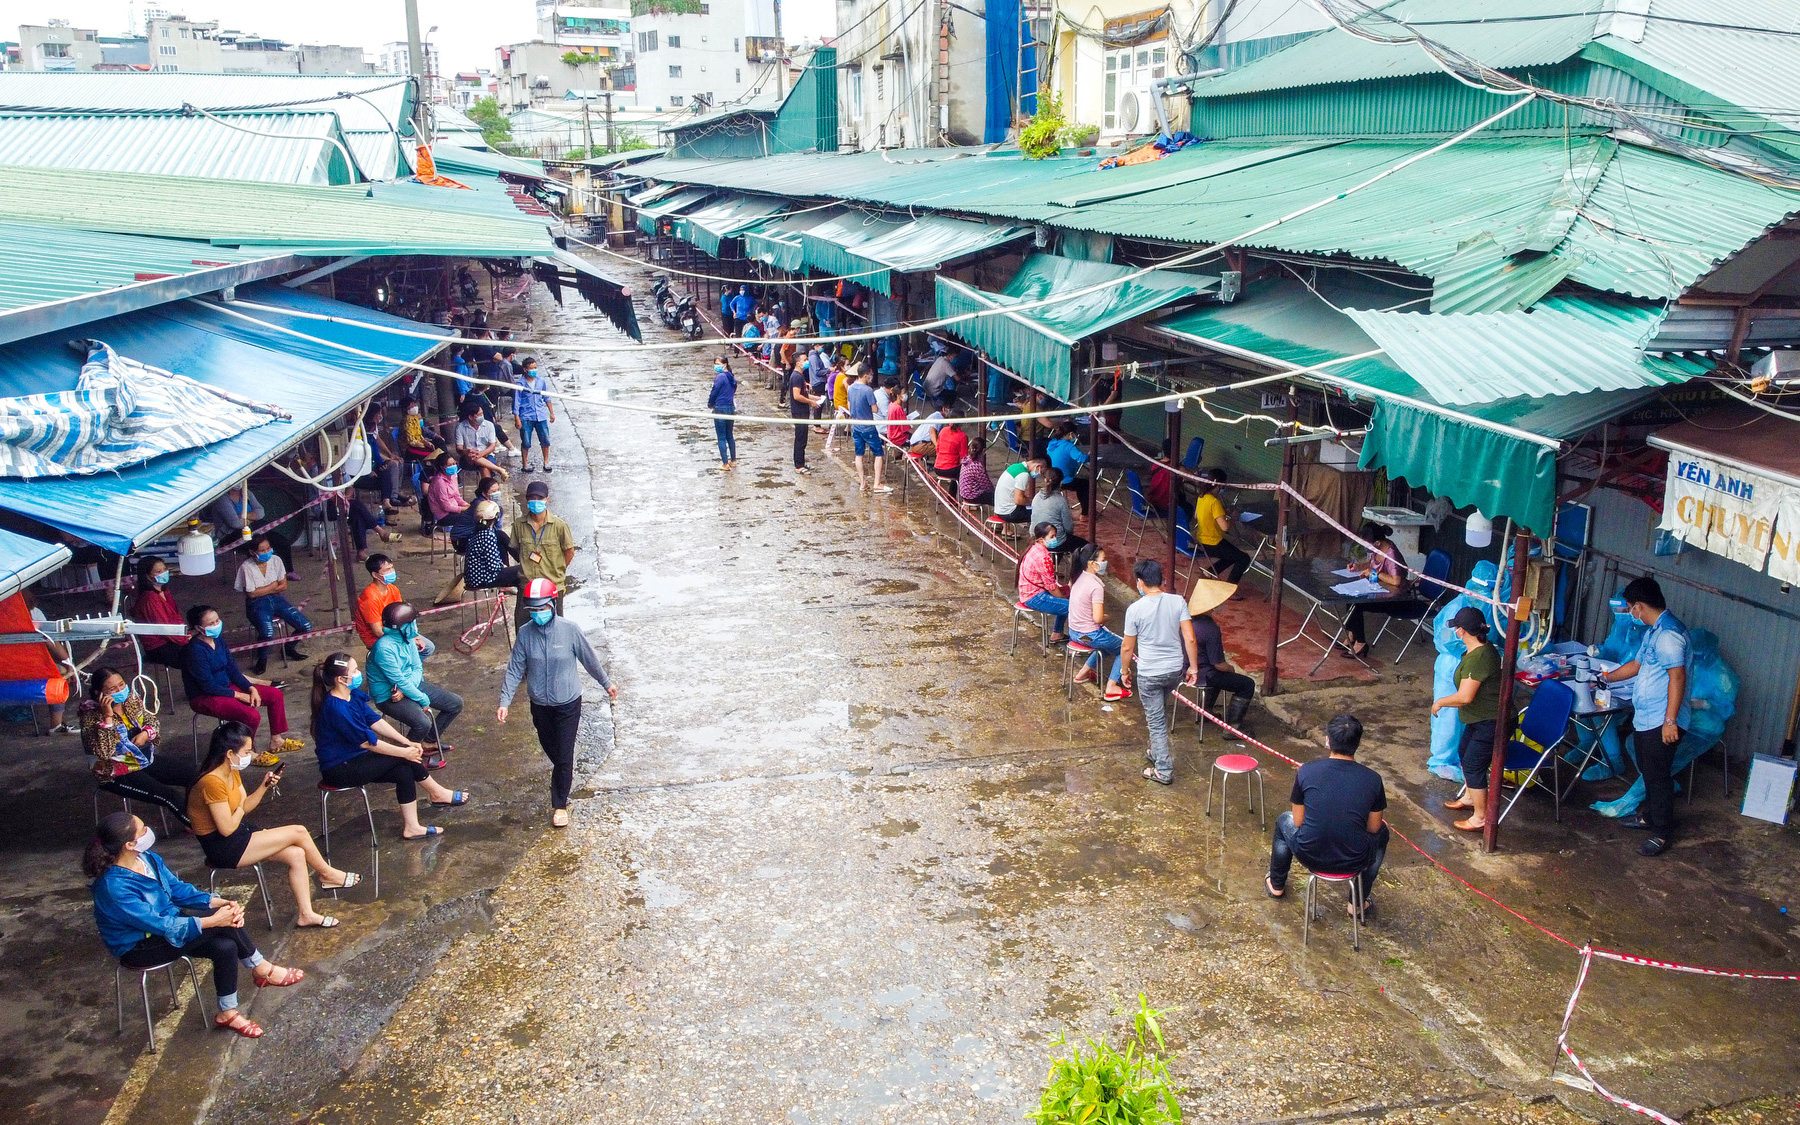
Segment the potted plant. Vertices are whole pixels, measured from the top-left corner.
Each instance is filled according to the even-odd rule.
[[[1068,1055],[1053,1059],[1038,1109],[1025,1115],[1038,1125],[1178,1125],[1182,1115],[1163,1059],[1156,1053],[1165,1049],[1158,1021],[1165,1011],[1149,1009],[1146,996],[1140,993],[1140,1008],[1133,1018],[1133,1030],[1122,1052],[1109,1045],[1104,1038],[1087,1040],[1088,1050],[1075,1044]],[[1060,1034],[1052,1046],[1067,1046],[1066,1037]]]

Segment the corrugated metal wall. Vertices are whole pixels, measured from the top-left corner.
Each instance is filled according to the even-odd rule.
[[[1648,572],[1659,579],[1671,610],[1690,627],[1706,628],[1719,636],[1722,656],[1743,680],[1735,715],[1727,729],[1726,742],[1735,758],[1776,751],[1782,740],[1800,668],[1800,622],[1770,610],[1800,615],[1800,591],[1784,593],[1779,582],[1720,556],[1692,549],[1671,557],[1657,557],[1652,554],[1656,517],[1647,505],[1616,492],[1600,489],[1591,495],[1595,526],[1593,547],[1623,562],[1596,557],[1581,639],[1601,638],[1611,626],[1606,599],[1631,577]],[[1696,587],[1692,583],[1722,591],[1727,597]]]

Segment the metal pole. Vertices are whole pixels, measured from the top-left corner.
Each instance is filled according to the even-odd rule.
[[[408,39],[409,67],[416,93],[415,116],[419,139],[422,144],[430,135],[427,83],[417,0],[405,0],[405,17]]]
[[[1097,529],[1100,504],[1099,455],[1105,436],[1101,424],[1101,417],[1097,409],[1091,415],[1087,469],[1088,490],[1087,511],[1087,540],[1091,543],[1098,543]],[[1087,399],[1090,407],[1098,407],[1095,379],[1088,376]],[[1090,361],[1093,344],[1089,341]]]
[[[1271,612],[1263,690],[1265,698],[1279,692],[1279,673],[1278,662],[1283,601],[1285,562],[1290,503],[1288,490],[1292,484],[1294,458],[1293,445],[1284,445],[1279,481],[1281,487],[1277,494],[1277,517],[1273,545],[1273,559],[1271,571]],[[1295,388],[1290,386],[1288,390],[1290,426],[1297,423],[1298,406]]]
[[[1513,540],[1514,557],[1511,572],[1511,594],[1519,606],[1508,618],[1503,652],[1493,761],[1490,770],[1484,839],[1484,850],[1490,853],[1496,850],[1505,753],[1510,741],[1512,721],[1512,700],[1521,618],[1529,613],[1530,603],[1523,593],[1531,540],[1530,533],[1521,528]]]
[[[988,386],[989,374],[984,353],[977,352],[977,361],[975,367],[978,385],[978,417],[986,417],[989,412]],[[985,463],[985,457],[988,429],[986,424],[982,424],[977,427],[975,454]]]
[[[610,76],[607,80],[607,87],[603,92],[605,103],[605,125],[608,153],[618,152],[614,127],[613,104],[613,92],[610,87]]]
[[[1176,550],[1177,520],[1181,502],[1178,486],[1172,478],[1169,510],[1167,516],[1167,571],[1165,575],[1165,588],[1180,594],[1185,594],[1175,580],[1177,554]],[[1178,400],[1167,405],[1166,413],[1167,440],[1171,459],[1179,457],[1181,435],[1181,404]]]

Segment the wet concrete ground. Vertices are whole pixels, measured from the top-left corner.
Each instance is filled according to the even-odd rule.
[[[1051,663],[1026,640],[1008,657],[1004,575],[956,550],[922,503],[855,495],[842,458],[799,482],[786,467],[788,434],[740,425],[741,470],[717,473],[710,426],[579,406],[566,409],[588,449],[596,577],[571,612],[596,627],[621,692],[612,732],[593,730],[573,828],[541,828],[542,760],[510,730],[481,775],[496,804],[491,837],[460,833],[384,880],[380,922],[295,943],[308,985],[256,1001],[269,1038],[228,1047],[190,1027],[140,1073],[149,1092],[115,1120],[172,1121],[1015,1121],[1032,1105],[1057,1035],[1116,1035],[1139,992],[1161,1007],[1186,1116],[1201,1121],[1539,1121],[1622,1120],[1594,1096],[1545,1081],[1576,961],[1570,952],[1471,895],[1396,841],[1360,953],[1337,901],[1302,950],[1298,900],[1270,902],[1259,886],[1267,843],[1236,789],[1225,836],[1205,813],[1204,768],[1222,744],[1179,731],[1176,786],[1161,790],[1138,779],[1144,735],[1135,705],[1104,711],[1091,693],[1065,704]],[[1635,859],[1635,838],[1586,813],[1520,805],[1501,856],[1483,857],[1440,822],[1444,785],[1423,773],[1421,688],[1412,680],[1383,689],[1320,687],[1277,698],[1291,728],[1255,710],[1255,731],[1302,760],[1322,753],[1304,737],[1338,706],[1353,706],[1370,726],[1365,758],[1388,777],[1393,822],[1435,857],[1561,933],[1639,952],[1716,964],[1785,967],[1796,936],[1778,907],[1794,901],[1793,833],[1744,825],[1705,776],[1686,840],[1662,862]],[[1603,1082],[1647,1104],[1720,1122],[1795,1121],[1794,985],[1744,984],[1597,965],[1575,1025],[1575,1044]],[[703,401],[709,365],[697,355],[650,365],[602,356],[552,362],[574,388],[691,407]],[[142,1038],[113,1039],[110,1007],[82,994],[80,1039],[128,1062]],[[612,338],[597,313],[538,310],[552,334]],[[1284,807],[1290,771],[1266,761],[1271,811]],[[771,395],[745,386],[739,412],[776,413]],[[492,683],[492,648],[461,674]],[[576,473],[553,478],[563,509]]]

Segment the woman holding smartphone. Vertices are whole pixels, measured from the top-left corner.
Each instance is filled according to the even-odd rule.
[[[335,917],[319,914],[313,909],[308,867],[319,874],[322,890],[344,889],[358,885],[361,876],[332,867],[321,854],[307,828],[296,823],[273,829],[258,829],[247,817],[278,784],[284,766],[278,765],[266,773],[253,791],[246,791],[240,774],[253,758],[252,733],[244,724],[227,720],[214,731],[200,777],[189,793],[187,813],[209,868],[237,869],[275,858],[290,867],[290,885],[298,907],[297,926],[331,928],[339,924]]]

